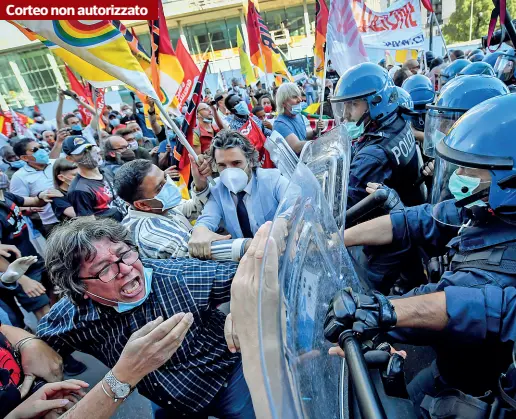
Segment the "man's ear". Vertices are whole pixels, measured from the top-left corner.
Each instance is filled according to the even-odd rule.
[[[153,208],[147,204],[147,201],[143,201],[142,200],[138,201],[134,201],[133,206],[138,210],[144,212],[152,212]]]
[[[20,160],[22,160],[26,162],[31,162],[32,160],[31,161],[30,156],[26,155],[24,155],[20,157]]]
[[[67,160],[73,163],[76,163],[73,157],[68,155],[65,156],[66,160]]]

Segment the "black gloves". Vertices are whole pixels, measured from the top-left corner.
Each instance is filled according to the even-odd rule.
[[[326,339],[333,343],[337,343],[342,332],[346,330],[352,330],[355,334],[360,335],[361,339],[370,339],[379,332],[388,330],[394,327],[397,321],[396,314],[393,306],[385,296],[378,292],[374,291],[371,296],[368,295],[355,293],[351,288],[346,288],[336,293],[333,298],[328,309],[324,325],[324,334]]]

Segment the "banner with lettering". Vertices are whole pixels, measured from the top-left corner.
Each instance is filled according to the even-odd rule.
[[[421,24],[421,9],[419,0],[401,0],[396,3],[394,8],[391,8],[384,12],[377,12],[367,7],[364,0],[353,0],[352,5],[353,14],[364,45],[368,48],[376,48],[392,50],[401,49],[416,49],[423,48],[424,36]]]

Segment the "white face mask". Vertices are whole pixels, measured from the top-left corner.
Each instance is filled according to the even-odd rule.
[[[249,181],[248,175],[243,169],[237,168],[226,168],[220,173],[220,177],[222,182],[227,188],[231,192],[235,194],[244,190],[247,185]]]

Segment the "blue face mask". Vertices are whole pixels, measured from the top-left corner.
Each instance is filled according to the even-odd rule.
[[[110,123],[112,127],[116,127],[120,125],[120,120],[116,118],[111,120],[110,119]]]
[[[165,211],[170,209],[176,206],[181,202],[182,198],[181,193],[179,189],[175,184],[170,177],[167,176],[167,181],[163,186],[160,191],[152,200],[156,200],[162,203],[162,208],[153,208],[153,209]],[[141,201],[147,201],[146,199]]]
[[[50,159],[49,158],[49,152],[43,149],[40,149],[34,153],[33,156],[35,159],[35,163],[45,165],[49,164]]]
[[[296,115],[300,114],[302,110],[301,103],[297,103],[299,104],[293,105],[291,106],[290,113],[294,115]]]
[[[364,125],[363,123],[357,127],[356,122],[349,122],[347,123],[346,124],[346,128],[351,139],[356,139],[362,136],[364,132]]]
[[[7,163],[14,169],[19,169],[25,166],[26,163],[25,162],[21,160],[17,160],[17,161]]]
[[[153,270],[150,268],[144,268],[145,290],[145,296],[140,300],[128,303],[124,302],[118,302],[117,306],[114,306],[114,308],[117,312],[121,313],[129,311],[143,304],[148,297],[151,291]]]
[[[134,134],[134,138],[138,141],[142,139],[143,137],[143,133],[140,131],[136,131]]]
[[[82,126],[79,124],[75,124],[70,127],[72,131],[82,132]]]
[[[472,177],[463,175],[459,175],[454,171],[449,180],[449,189],[452,194],[457,201],[468,197],[473,194],[475,189],[479,186],[481,182],[480,178]],[[467,207],[476,206],[484,206],[486,205],[483,201],[479,200],[465,206]]]
[[[299,104],[301,108],[302,109],[306,108],[308,106],[306,101],[302,101],[304,102],[300,102],[300,104]]]
[[[245,116],[249,115],[250,113],[249,109],[247,105],[244,101],[242,101],[238,103],[234,108],[235,111],[238,115]]]

